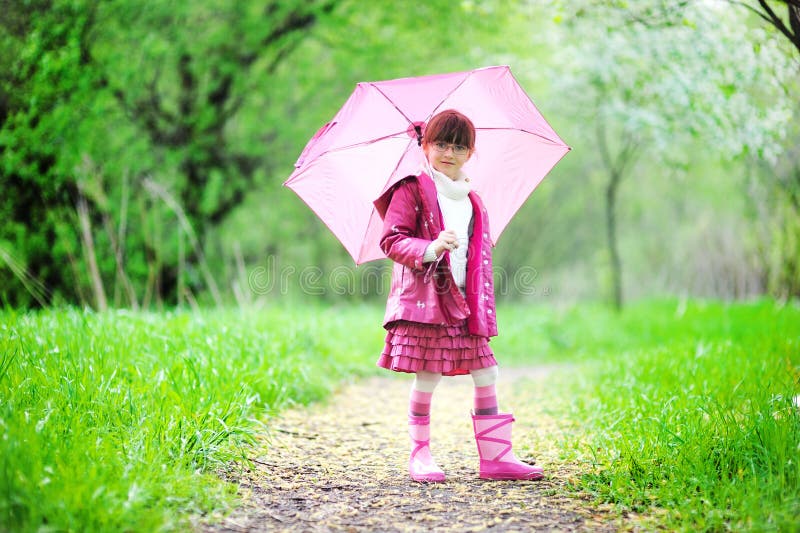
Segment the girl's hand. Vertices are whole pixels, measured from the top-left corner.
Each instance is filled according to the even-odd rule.
[[[438,258],[446,250],[453,250],[459,246],[457,235],[454,230],[444,230],[438,235],[437,239],[433,241],[434,249]]]

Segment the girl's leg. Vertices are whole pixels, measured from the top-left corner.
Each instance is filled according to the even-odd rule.
[[[411,391],[408,420],[409,424],[409,433],[411,440],[411,454],[409,462],[409,472],[412,479],[416,481],[429,482],[444,482],[445,476],[441,469],[437,466],[430,452],[430,407],[433,391],[441,379],[441,374],[424,372],[417,372]]]
[[[416,373],[415,379],[412,385],[410,399],[409,414],[413,416],[429,416],[431,401],[434,390],[442,378],[441,374],[423,371]]]
[[[479,415],[494,415],[498,413],[498,403],[496,395],[496,382],[499,374],[497,365],[494,366],[470,371],[474,382],[474,414]]]

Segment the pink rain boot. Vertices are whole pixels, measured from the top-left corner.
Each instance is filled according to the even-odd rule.
[[[412,479],[419,482],[443,482],[445,478],[444,472],[437,466],[430,453],[429,445],[430,435],[430,416],[417,416],[409,415],[409,432],[413,446],[409,462],[409,472]]]
[[[514,419],[511,413],[493,415],[478,415],[472,414],[475,438],[480,458],[480,478],[484,479],[505,480],[537,480],[544,477],[543,468],[520,462],[512,452],[511,432]]]

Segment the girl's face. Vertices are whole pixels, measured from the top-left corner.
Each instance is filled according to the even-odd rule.
[[[469,160],[472,152],[467,147],[444,142],[434,142],[429,144],[424,144],[424,151],[429,162],[433,168],[447,176],[452,180],[457,180],[462,166]]]

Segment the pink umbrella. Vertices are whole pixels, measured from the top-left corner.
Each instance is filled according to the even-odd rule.
[[[332,120],[320,129],[306,145],[285,185],[295,191],[331,230],[358,264],[385,257],[378,244],[383,224],[372,202],[402,177],[417,173],[426,160],[418,139],[427,121],[438,111],[453,108],[470,117],[476,127],[476,152],[463,168],[489,211],[492,239],[495,243],[512,217],[549,171],[570,149],[553,130],[515,79],[507,66],[493,66],[465,72],[374,82],[358,83],[353,93]]]

